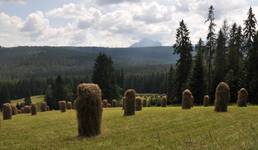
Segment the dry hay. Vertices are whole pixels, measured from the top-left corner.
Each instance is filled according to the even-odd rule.
[[[84,84],[80,84],[77,88],[77,94],[78,96],[76,100],[77,119],[78,121],[78,130],[79,136],[91,137],[94,136],[99,135],[101,132],[102,113],[101,94],[101,90],[97,84],[90,84],[82,83]]]

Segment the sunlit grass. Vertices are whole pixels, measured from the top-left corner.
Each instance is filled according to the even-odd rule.
[[[102,134],[98,137],[87,139],[82,139],[77,137],[77,128],[76,115],[74,110],[70,110],[64,113],[57,111],[41,112],[36,116],[25,114],[13,116],[13,120],[1,121],[0,144],[0,149],[22,149],[26,150],[31,149],[85,149],[89,150],[94,149],[108,149],[112,150],[121,149],[183,149],[187,150],[192,149],[214,149],[219,150],[223,149],[228,150],[249,149],[258,150],[258,106],[250,106],[246,108],[241,108],[234,106],[229,106],[229,112],[223,113],[217,113],[213,111],[213,107],[195,107],[190,110],[182,110],[181,107],[169,107],[165,108],[157,107],[144,108],[142,112],[137,112],[135,116],[128,117],[124,117],[121,108],[116,108],[104,109],[103,115]]]

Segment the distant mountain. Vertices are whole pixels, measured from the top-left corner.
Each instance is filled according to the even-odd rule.
[[[158,41],[155,41],[150,39],[144,38],[146,39],[143,39],[131,45],[130,47],[135,47],[133,48],[138,47],[159,47],[163,45]]]
[[[112,57],[114,64],[117,69],[123,68],[127,73],[136,73],[149,71],[149,72],[166,70],[170,64],[175,64],[178,57],[177,55],[174,55],[171,47],[156,47],[134,48],[114,48],[92,47],[15,47],[13,48],[0,48],[0,79],[9,79],[33,77],[45,77],[54,76],[60,74],[69,76],[70,75],[81,75],[90,74],[94,65],[94,61],[99,53],[102,52]]]

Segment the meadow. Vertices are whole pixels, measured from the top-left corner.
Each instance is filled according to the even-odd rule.
[[[159,107],[145,107],[142,111],[137,112],[135,116],[125,117],[121,108],[106,108],[103,110],[102,129],[102,134],[96,137],[90,138],[78,138],[77,127],[76,114],[75,110],[68,110],[64,113],[57,111],[39,112],[35,117],[28,114],[21,114],[13,116],[12,120],[2,120],[2,115],[1,113],[0,150],[9,149],[34,150],[42,149],[46,150],[51,149],[95,149],[93,150],[104,149],[120,150],[127,149],[157,149],[190,150],[225,150],[253,150],[258,149],[258,106],[249,106],[245,108],[233,106],[229,106],[228,112],[222,113],[218,113],[214,112],[214,107],[208,107],[196,106],[189,110],[183,110],[177,106],[170,106],[165,108]]]

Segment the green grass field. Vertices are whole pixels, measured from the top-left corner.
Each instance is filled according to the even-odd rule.
[[[35,96],[31,96],[32,103],[38,103],[44,101],[44,95],[39,95]],[[15,104],[19,103],[24,102],[24,98],[21,99],[11,100],[11,104]]]
[[[36,116],[32,116],[28,114],[14,115],[12,120],[3,121],[1,113],[0,145],[0,149],[17,150],[17,149],[28,150],[33,149],[37,150],[41,149],[45,150],[50,149],[76,149],[89,150],[108,149],[112,150],[143,149],[170,149],[175,150],[179,149],[188,150],[194,149],[199,150],[228,150],[249,149],[258,150],[258,106],[250,106],[246,108],[239,108],[235,106],[229,106],[229,112],[223,113],[215,113],[212,107],[195,107],[190,110],[183,110],[179,107],[169,107],[165,108],[157,107],[144,108],[142,112],[137,112],[135,116],[128,117],[124,117],[121,108],[116,108],[104,109],[103,115],[102,134],[97,137],[87,139],[77,138],[77,129],[76,114],[74,110],[70,110],[64,113],[57,111],[41,112]]]

